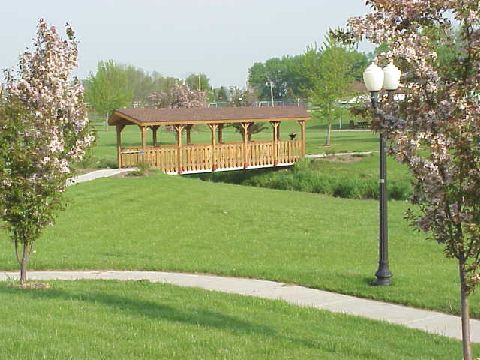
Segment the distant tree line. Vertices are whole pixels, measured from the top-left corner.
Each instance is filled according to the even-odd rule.
[[[332,72],[332,68],[326,68],[326,63],[333,65],[327,58],[338,58],[343,65],[341,71],[348,75],[348,82],[361,81],[363,71],[370,60],[370,56],[343,45],[327,37],[323,46],[319,47],[315,44],[307,47],[306,51],[302,54],[269,59],[264,62],[255,63],[249,70],[248,85],[254,89],[258,99],[266,101],[271,100],[272,94],[274,99],[279,100],[300,98],[310,100],[315,97],[320,79],[324,79]]]
[[[328,126],[326,145],[330,144],[331,125],[339,115],[338,100],[354,93],[352,83],[361,80],[363,70],[370,60],[368,55],[338,43],[328,36],[322,46],[312,45],[302,54],[269,59],[262,63],[254,63],[249,70],[247,90],[236,87],[227,87],[211,88],[208,76],[201,73],[193,73],[182,80],[174,77],[164,76],[157,72],[148,72],[130,65],[117,64],[111,60],[99,62],[95,74],[91,74],[84,82],[86,93],[86,99],[91,109],[98,114],[108,117],[114,109],[126,107],[150,107],[159,108],[202,107],[212,103],[216,106],[226,105],[235,106],[248,106],[263,101],[270,102],[274,100],[284,102],[288,100],[307,102],[317,108],[321,117],[326,119]]]
[[[157,72],[148,72],[130,65],[117,64],[112,60],[99,62],[95,74],[91,73],[84,82],[86,100],[91,110],[97,113],[108,117],[114,109],[128,107],[183,107],[206,106],[211,89],[208,77],[204,74],[191,74],[184,81],[174,77],[164,76]]]
[[[263,63],[255,63],[249,70],[248,89],[222,86],[214,89],[210,84],[209,78],[204,73],[193,73],[184,79],[163,75],[155,71],[149,72],[131,65],[118,64],[111,60],[99,62],[95,73],[91,73],[84,82],[86,93],[86,99],[91,109],[97,113],[106,115],[110,114],[113,109],[132,106],[145,107],[177,107],[181,104],[185,104],[185,94],[189,93],[195,103],[202,106],[211,103],[225,103],[235,106],[250,105],[258,101],[270,101],[272,97],[276,100],[299,99],[312,101],[319,97],[319,79],[325,79],[332,69],[326,69],[323,64],[328,56],[332,56],[329,52],[330,47],[319,47],[315,45],[307,48],[304,54],[269,59]],[[335,52],[332,57],[343,56],[345,64],[339,70],[348,72],[348,81],[360,80],[362,70],[368,62],[368,56],[362,53],[334,43],[330,52]],[[184,100],[174,98],[183,94]]]

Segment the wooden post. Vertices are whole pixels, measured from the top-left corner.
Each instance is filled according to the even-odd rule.
[[[152,131],[152,135],[153,145],[155,148],[157,145],[157,133],[159,126],[153,126],[151,127]]]
[[[122,158],[121,154],[122,150],[122,146],[121,133],[125,125],[121,125],[117,124],[116,126],[117,144],[117,161],[119,170],[121,167],[122,169]]]
[[[218,143],[221,144],[223,143],[223,132],[224,124],[218,124]]]
[[[211,135],[212,153],[212,172],[214,172],[215,171],[217,167],[216,160],[216,137],[215,137],[218,126],[217,124],[208,124],[209,127],[211,131]]]
[[[142,150],[141,159],[142,162],[145,162],[147,157],[146,156],[147,145],[146,132],[147,128],[143,126],[138,126],[140,127],[141,135]]]
[[[248,156],[247,158],[248,146],[248,129],[250,125],[249,123],[242,123],[243,135],[243,155],[244,169],[246,169],[249,165]]]
[[[305,156],[306,135],[306,125],[304,120],[301,120],[297,122],[300,124],[301,128],[301,153],[302,157]]]
[[[277,131],[278,133],[279,122],[278,122],[272,121],[274,122],[270,122],[272,126],[273,130],[273,165],[276,166],[278,165],[278,136]]]
[[[181,174],[183,170],[182,167],[183,167],[182,160],[182,131],[184,127],[185,126],[179,125],[175,125],[176,132],[177,150],[177,174]]]
[[[186,133],[187,137],[186,139],[187,145],[190,145],[191,143],[191,130],[193,125],[187,125],[186,128]]]

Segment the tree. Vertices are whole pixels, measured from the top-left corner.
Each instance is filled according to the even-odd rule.
[[[194,90],[190,89],[188,85],[184,85],[177,83],[167,92],[154,92],[148,96],[148,100],[151,106],[155,108],[182,108],[205,107],[207,106],[207,96],[206,92]]]
[[[188,85],[176,84],[169,93],[170,108],[185,108],[202,107],[206,107],[207,96],[205,91],[191,90]]]
[[[248,82],[250,87],[254,88],[261,100],[271,100],[270,83],[272,81],[274,98],[282,100],[287,99],[304,99],[310,97],[314,85],[315,79],[319,74],[314,72],[313,77],[311,71],[305,61],[305,53],[293,56],[285,56],[281,58],[273,58],[269,59],[264,63],[255,63],[249,70],[249,75]],[[361,80],[364,67],[368,62],[368,58],[365,54],[348,48],[347,56],[352,64],[351,73],[353,78],[357,80]],[[317,51],[316,56],[320,58],[322,51]],[[317,49],[316,45],[310,48]]]
[[[279,58],[271,58],[266,61],[265,64],[261,63],[255,63],[249,70],[249,80],[248,78],[249,85],[256,89],[260,99],[270,101],[273,93],[273,98],[278,100],[283,98],[287,95],[288,89],[288,84],[286,66],[285,61]],[[270,86],[271,83],[272,89]]]
[[[336,33],[337,37],[349,43],[357,42],[365,38],[375,44],[388,44],[389,51],[378,55],[377,61],[382,64],[395,61],[403,71],[403,90],[406,99],[397,104],[386,104],[386,110],[375,114],[380,118],[379,129],[391,140],[391,151],[397,159],[408,166],[413,176],[414,194],[412,201],[417,206],[407,214],[414,227],[425,232],[443,246],[445,255],[457,260],[460,283],[460,306],[461,310],[464,359],[471,359],[469,297],[480,281],[480,169],[480,100],[477,96],[480,92],[479,72],[480,68],[480,5],[478,0],[436,0],[400,1],[368,0],[372,12],[362,17],[351,18],[348,23],[348,30]],[[449,53],[447,62],[439,56],[439,45],[448,45],[457,50]],[[445,36],[439,37],[438,34],[453,34],[455,26],[459,29],[457,37]],[[438,43],[441,38],[447,43]]]
[[[257,100],[256,95],[252,89],[243,90],[237,87],[230,87],[230,99],[229,104],[234,107],[243,106],[252,106]],[[251,141],[252,135],[261,132],[268,127],[263,123],[250,123],[248,126],[248,141]],[[244,140],[244,132],[241,124],[239,123],[229,125],[234,128],[236,132],[240,133],[242,137],[242,140]]]
[[[248,128],[248,132],[247,137],[248,141],[251,141],[253,133],[254,134],[259,133],[268,128],[267,127],[264,123],[249,123]],[[231,125],[236,131],[237,132],[241,134],[243,142],[245,139],[244,140],[245,135],[241,124],[237,123],[233,123],[235,124],[231,124]]]
[[[132,87],[129,83],[129,76],[126,70],[118,65],[112,60],[107,61],[100,61],[97,66],[97,71],[95,75],[91,74],[85,81],[85,96],[88,104],[99,114],[105,114],[107,119],[113,110],[128,106],[132,103],[133,97]]]
[[[71,79],[71,75],[77,64],[77,45],[72,28],[67,24],[66,30],[67,40],[62,40],[54,27],[49,27],[43,19],[39,22],[33,50],[24,52],[20,58],[17,74],[12,71],[7,72],[7,80],[0,106],[0,205],[0,218],[5,224],[14,245],[20,269],[20,284],[25,285],[27,267],[33,244],[46,226],[54,223],[56,211],[62,208],[62,196],[67,180],[71,175],[73,163],[82,159],[86,149],[94,141],[89,131],[82,86],[78,78]]]
[[[131,65],[118,65],[118,67],[121,71],[125,72],[127,80],[127,87],[132,95],[132,101],[134,104],[134,106],[143,106],[146,102],[148,95],[155,91],[155,83],[153,77],[147,72],[139,68],[137,68]]]
[[[228,100],[228,96],[226,88],[223,86],[221,86],[218,90],[216,94],[216,97],[218,101],[226,101]]]
[[[332,37],[328,36],[321,50],[319,50],[316,45],[308,48],[305,54],[305,65],[309,78],[312,87],[310,91],[310,99],[313,105],[319,106],[321,115],[327,119],[328,126],[325,146],[331,145],[331,131],[333,120],[339,110],[338,101],[348,93],[348,90],[354,78],[353,74],[354,58],[348,50]]]
[[[198,91],[208,91],[210,88],[209,80],[207,76],[206,75],[202,73],[197,73],[199,74],[192,73],[185,79],[185,83],[189,88],[193,90],[194,89]]]

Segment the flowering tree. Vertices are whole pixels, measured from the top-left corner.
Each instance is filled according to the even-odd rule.
[[[408,165],[413,175],[414,193],[412,201],[419,206],[407,213],[413,224],[420,229],[427,232],[444,247],[446,256],[457,259],[459,271],[464,359],[472,359],[469,330],[469,296],[480,281],[480,102],[478,96],[480,92],[480,6],[478,0],[368,0],[372,11],[364,16],[349,19],[347,29],[337,34],[343,41],[355,43],[365,38],[374,44],[388,44],[388,51],[378,55],[378,62],[395,61],[403,71],[403,90],[406,99],[397,104],[385,104],[385,112],[379,111],[380,128],[391,141],[391,151],[398,160]],[[439,49],[449,47],[456,50],[446,63],[438,55]],[[459,34],[453,37],[448,34]]]
[[[193,90],[187,85],[177,83],[166,92],[153,92],[148,96],[148,100],[151,106],[155,108],[182,108],[207,107],[207,99],[206,92],[197,90]]]
[[[8,71],[4,96],[0,105],[0,218],[4,221],[13,241],[20,270],[20,281],[23,286],[26,280],[26,270],[33,243],[39,236],[44,227],[53,223],[55,211],[62,208],[61,194],[65,188],[67,179],[71,176],[72,164],[83,157],[87,148],[94,140],[88,129],[88,120],[83,99],[83,89],[78,79],[71,79],[71,74],[77,64],[77,46],[71,26],[66,26],[67,40],[62,40],[54,27],[49,27],[43,19],[39,23],[33,51],[26,51],[21,55],[17,73]]]
[[[202,107],[206,107],[207,97],[206,92],[198,90],[193,90],[187,85],[176,84],[169,92],[170,106],[172,108],[187,108]]]

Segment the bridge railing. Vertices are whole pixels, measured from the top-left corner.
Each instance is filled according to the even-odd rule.
[[[276,141],[278,142],[266,141],[250,142],[245,145],[243,142],[234,143],[208,144],[193,144],[180,146],[174,145],[169,145],[138,147],[124,147],[120,149],[122,167],[133,167],[143,163],[167,173],[190,173],[220,170],[230,170],[254,167],[266,167],[294,164],[302,155],[302,142],[297,140]]]

